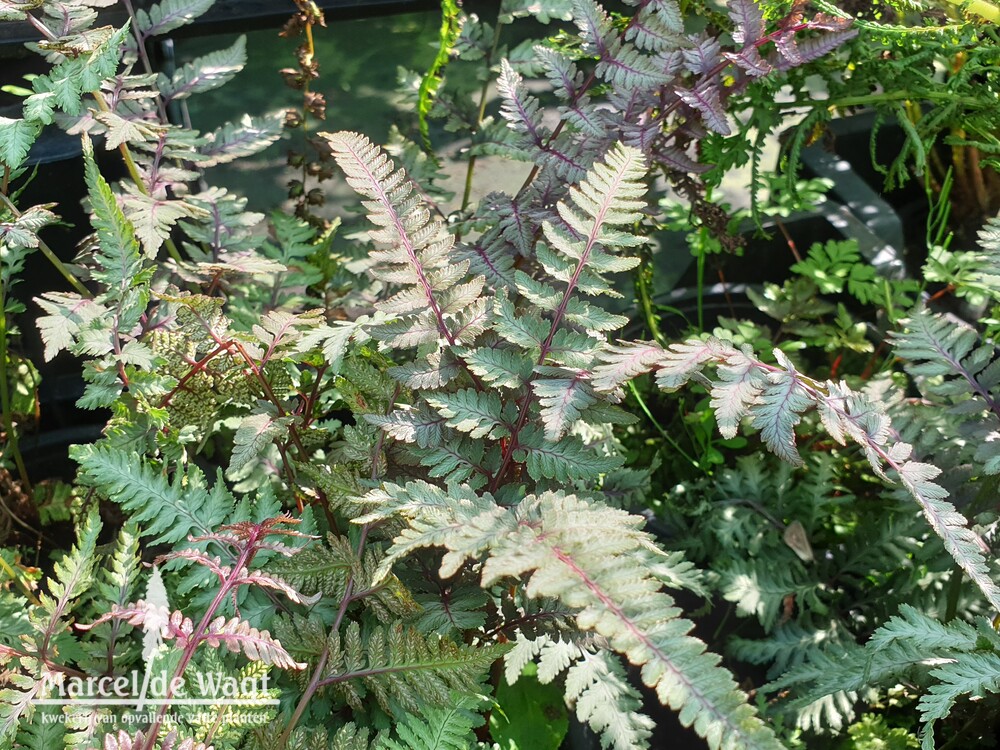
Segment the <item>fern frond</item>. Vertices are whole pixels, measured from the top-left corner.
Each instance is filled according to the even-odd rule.
[[[519,352],[509,349],[483,347],[478,349],[462,350],[457,353],[473,372],[484,382],[500,388],[518,388],[522,386],[528,381],[531,371],[531,365]]]
[[[773,352],[780,365],[769,365],[755,359],[748,348],[739,349],[711,337],[703,341],[695,339],[668,347],[658,359],[652,351],[636,359],[627,346],[601,354],[609,368],[598,373],[601,386],[614,388],[623,373],[654,369],[659,387],[673,391],[696,376],[712,390],[714,407],[724,410],[728,432],[735,415],[749,414],[771,451],[795,465],[801,461],[795,446],[794,428],[804,410],[815,407],[827,432],[842,445],[850,438],[862,448],[873,470],[888,482],[887,469],[894,471],[901,484],[918,503],[927,521],[942,540],[949,554],[973,581],[993,607],[1000,611],[1000,587],[994,582],[985,556],[989,549],[968,525],[967,521],[947,499],[948,492],[932,481],[941,471],[930,465],[910,460],[912,445],[890,441],[890,420],[878,403],[838,382],[819,383],[799,373],[780,350]],[[769,383],[759,393],[756,387],[730,388],[733,377],[746,381],[748,367],[760,371],[759,382]],[[722,388],[702,371],[709,367],[730,367],[722,377]],[[629,366],[615,371],[615,366],[623,360]]]
[[[409,407],[401,407],[386,415],[370,414],[363,415],[367,421],[382,428],[391,438],[404,442],[414,443],[421,448],[431,448],[439,445],[442,441],[442,429],[448,421],[449,415],[454,417],[454,412],[437,414],[424,407],[413,408]]]
[[[25,160],[31,147],[41,131],[39,123],[24,119],[15,119],[0,117],[0,163],[12,171],[18,170]]]
[[[525,463],[529,474],[537,481],[549,479],[564,483],[575,481],[590,481],[598,479],[601,475],[623,466],[624,458],[616,455],[601,455],[574,436],[565,436],[557,442],[552,442],[544,436],[543,431],[534,426],[526,426],[520,433],[518,447],[514,452],[515,460]]]
[[[735,638],[730,641],[729,651],[734,658],[753,664],[768,665],[768,677],[777,677],[801,665],[825,648],[836,647],[844,635],[834,620],[829,625],[821,628],[811,627],[795,622],[787,622],[775,628],[764,639],[755,639]]]
[[[484,723],[484,719],[476,710],[481,703],[478,699],[467,696],[457,696],[451,705],[446,708],[427,707],[421,711],[421,716],[408,715],[395,726],[401,744],[390,738],[386,738],[377,746],[376,750],[467,750],[476,741],[472,731]]]
[[[641,49],[653,52],[666,52],[685,45],[683,16],[679,6],[674,0],[658,0],[641,5],[625,34],[625,40],[633,43]]]
[[[144,38],[166,34],[190,23],[210,9],[215,0],[163,0],[147,9],[139,9],[136,15],[137,27]]]
[[[514,289],[514,254],[511,246],[499,226],[486,232],[476,240],[463,243],[456,248],[455,255],[459,261],[468,261],[470,272],[482,276],[491,287],[497,289]]]
[[[100,492],[121,505],[133,521],[139,525],[143,536],[154,536],[153,543],[176,543],[186,540],[189,535],[207,536],[227,521],[233,511],[234,501],[220,477],[211,490],[206,488],[204,477],[196,467],[189,467],[186,472],[178,471],[173,482],[136,456],[105,446],[82,446],[73,454],[82,469],[81,480],[99,488]]]
[[[536,98],[528,94],[524,87],[522,78],[505,58],[501,63],[501,68],[497,83],[498,92],[502,98],[501,113],[511,130],[520,136],[519,142],[524,146],[529,147],[528,155],[535,151],[543,151],[551,134],[549,129],[543,124],[540,104]]]
[[[383,151],[360,134],[344,133],[324,134],[350,186],[365,198],[370,220],[379,228],[370,232],[371,240],[381,247],[370,254],[376,263],[371,273],[387,283],[404,285],[404,289],[378,304],[379,308],[400,315],[410,313],[409,318],[384,330],[392,332],[392,338],[379,337],[391,346],[408,347],[430,340],[430,325],[453,346],[459,338],[448,324],[447,316],[455,317],[479,299],[485,280],[482,276],[467,280],[470,261],[457,259],[454,247],[454,238],[439,220],[433,219],[404,170],[398,169]]]
[[[579,720],[588,724],[592,730],[600,736],[602,747],[624,750],[645,747],[654,727],[653,721],[638,711],[642,708],[641,696],[630,682],[618,658],[606,652],[589,653],[584,651],[583,657],[567,669],[566,676],[566,698],[573,704]]]
[[[108,565],[97,579],[96,588],[108,608],[115,605],[123,607],[133,600],[140,573],[139,540],[138,530],[129,523],[120,530]],[[99,642],[99,652],[107,663],[114,663],[114,659],[120,657],[130,644],[122,638],[129,631],[119,622],[109,624],[106,629],[95,634],[95,640]]]
[[[279,111],[256,117],[245,114],[238,123],[227,123],[204,136],[205,143],[198,148],[198,162],[201,167],[208,167],[226,163],[261,152],[281,137],[284,123],[284,111]]]
[[[295,417],[287,416],[280,417],[268,411],[263,411],[248,415],[242,419],[234,435],[233,448],[227,473],[231,475],[235,475],[257,459],[276,441],[281,442],[286,439],[290,428],[295,421]]]
[[[976,699],[981,699],[988,693],[1000,693],[1000,656],[994,653],[964,653],[952,663],[944,665],[931,671],[930,675],[937,680],[920,699],[918,706],[925,725],[922,746],[925,750],[932,750],[936,746],[934,740],[934,722],[947,717],[956,700],[963,695],[970,695]]]
[[[174,101],[186,98],[192,95],[216,89],[228,82],[245,67],[247,59],[245,35],[240,35],[230,48],[216,51],[195,59],[181,67],[169,78],[161,73],[158,82],[159,91],[166,101]]]
[[[950,317],[921,310],[901,322],[904,331],[891,334],[891,340],[907,371],[917,379],[922,389],[927,393],[959,401],[970,392],[982,400],[984,406],[996,416],[1000,416],[1000,405],[990,390],[1000,384],[1000,363],[997,359],[995,348],[989,343],[979,344],[977,332],[972,328]]]
[[[100,173],[94,160],[93,145],[85,134],[83,141],[85,177],[92,209],[92,222],[97,234],[97,251],[100,269],[93,272],[94,276],[108,288],[107,297],[119,301],[134,284],[142,267],[142,257],[134,226],[126,218],[107,182]]]
[[[556,270],[555,277],[567,282],[570,293],[579,288],[592,295],[611,294],[612,290],[602,273],[628,270],[638,263],[638,259],[617,257],[611,253],[614,249],[639,246],[644,241],[624,229],[640,219],[645,205],[643,199],[646,189],[644,182],[646,167],[642,154],[634,149],[618,144],[606,153],[604,160],[595,164],[580,185],[570,189],[570,203],[559,203],[560,225],[547,221],[543,223],[544,234],[550,246],[565,259]]]
[[[202,634],[202,640],[210,647],[224,646],[231,652],[244,654],[248,659],[284,669],[304,669],[306,665],[295,661],[276,639],[271,637],[268,631],[260,631],[239,618],[235,617],[228,620],[220,617],[211,622]],[[182,633],[192,627],[190,620],[184,619],[178,611],[171,616],[170,634],[179,629]],[[182,636],[178,635],[179,644],[183,646],[185,642]]]
[[[536,380],[532,384],[535,395],[539,402],[545,437],[548,441],[557,442],[581,416],[582,412],[598,400],[582,371],[574,371],[563,368],[540,366],[535,370],[545,378]]]
[[[96,509],[85,516],[78,531],[78,541],[68,554],[54,565],[53,575],[49,580],[48,593],[40,593],[39,599],[48,621],[38,623],[41,636],[41,650],[44,654],[46,644],[60,634],[68,631],[68,623],[62,622],[74,603],[92,586],[97,559],[95,554],[97,538],[102,528],[100,517]]]
[[[475,439],[485,437],[498,438],[509,434],[509,430],[505,425],[506,421],[502,414],[502,403],[497,392],[484,392],[471,388],[448,393],[437,393],[427,396],[427,403],[446,419],[446,424]]]
[[[756,616],[766,631],[771,631],[777,622],[787,596],[795,596],[801,609],[807,601],[809,609],[823,611],[825,607],[818,598],[818,593],[824,586],[815,580],[802,580],[796,568],[781,567],[764,561],[756,562],[737,561],[721,574],[720,583],[725,600],[736,603],[738,613]]]
[[[557,491],[529,497],[510,509],[493,505],[491,497],[465,492],[460,500],[427,485],[415,483],[403,488],[394,485],[365,498],[377,509],[357,521],[361,523],[401,514],[410,524],[397,539],[387,561],[422,546],[445,546],[441,575],[448,578],[466,559],[487,556],[482,565],[482,585],[487,587],[508,576],[525,576],[528,596],[556,598],[578,611],[577,624],[581,629],[595,631],[642,670],[643,682],[655,689],[661,701],[679,711],[681,723],[693,726],[712,748],[780,748],[777,739],[758,718],[726,671],[718,667],[719,657],[706,653],[702,642],[688,635],[692,623],[676,617],[680,613],[648,567],[664,560],[648,535],[639,530],[641,518]]]
[[[451,703],[453,691],[465,695],[475,695],[481,693],[481,683],[489,667],[506,650],[505,646],[467,646],[433,635],[423,635],[400,624],[387,627],[376,626],[362,636],[359,624],[351,622],[342,636],[334,632],[328,639],[330,649],[329,662],[319,686],[335,688],[351,705],[360,708],[363,691],[367,691],[388,712],[395,703],[411,713],[428,706],[445,706]]]

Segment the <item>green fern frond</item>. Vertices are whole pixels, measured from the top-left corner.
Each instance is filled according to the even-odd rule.
[[[84,135],[85,179],[93,213],[92,221],[97,233],[98,244],[97,248],[100,270],[94,272],[96,278],[108,287],[111,300],[120,300],[125,292],[134,285],[143,263],[139,244],[135,238],[135,229],[126,218],[107,182],[100,173],[95,163],[92,142]]]
[[[963,695],[970,695],[976,699],[981,699],[988,693],[1000,693],[1000,655],[988,652],[962,654],[954,661],[931,671],[930,675],[937,680],[920,699],[918,706],[925,725],[922,743],[923,750],[933,750],[936,746],[934,739],[934,723],[948,716],[956,700]]]
[[[309,595],[320,593],[333,600],[342,596],[346,586],[347,574],[351,567],[351,561],[355,556],[350,545],[345,545],[342,539],[328,534],[326,545],[318,541],[312,543],[293,557],[281,560],[270,567],[274,573],[305,594]]]
[[[450,705],[453,691],[465,695],[475,695],[481,693],[481,683],[490,665],[506,651],[508,647],[498,645],[473,647],[453,642],[435,635],[424,635],[401,624],[374,627],[362,634],[359,624],[352,622],[347,627],[342,637],[335,632],[329,636],[329,661],[319,686],[332,688],[351,705],[360,709],[366,694],[389,712],[396,705],[411,713],[420,711],[421,707]]]
[[[97,538],[102,528],[99,514],[95,508],[84,517],[78,531],[78,541],[68,554],[54,565],[53,575],[49,580],[48,593],[40,593],[39,600],[47,617],[38,621],[40,635],[41,651],[46,652],[45,644],[69,629],[68,623],[62,622],[72,607],[73,603],[86,593],[93,584],[97,559],[95,554]]]
[[[210,534],[227,521],[233,512],[234,500],[219,477],[211,490],[205,487],[205,478],[197,468],[189,467],[186,472],[178,471],[173,482],[136,456],[104,446],[81,446],[72,454],[81,467],[81,480],[99,488],[100,492],[121,505],[139,527],[143,536],[154,536],[153,543],[176,543],[186,540],[189,535],[201,536]]]
[[[721,574],[720,582],[725,600],[736,603],[738,613],[756,616],[766,631],[771,631],[777,622],[787,596],[794,596],[800,609],[807,606],[809,610],[824,614],[827,610],[820,597],[824,584],[813,580],[802,580],[797,568],[776,566],[773,560],[736,561]]]
[[[451,705],[445,708],[426,707],[419,716],[409,714],[395,727],[400,743],[387,737],[377,746],[376,750],[467,750],[475,744],[474,729],[484,724],[484,719],[476,710],[482,702],[467,695],[455,697]]]
[[[825,627],[814,627],[795,622],[788,622],[775,627],[764,639],[755,639],[735,638],[730,641],[729,652],[735,658],[752,664],[767,665],[769,677],[774,678],[795,668],[807,661],[824,648],[836,647],[845,636],[842,628],[834,620]]]
[[[32,145],[42,130],[39,124],[26,119],[15,119],[0,117],[0,163],[12,171],[18,169],[24,162]]]

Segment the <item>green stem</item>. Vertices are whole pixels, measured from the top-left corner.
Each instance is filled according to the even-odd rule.
[[[13,416],[10,395],[7,363],[8,355],[8,333],[6,313],[6,282],[0,281],[0,410],[2,410],[2,420],[6,438],[6,446],[3,451],[4,456],[10,452],[25,490],[30,493],[31,489],[30,480],[19,447],[19,439],[13,423]]]
[[[491,49],[485,60],[486,75],[480,91],[477,118],[475,125],[471,132],[471,136],[476,134],[484,118],[491,77],[489,71],[499,46],[501,26],[499,11],[494,30]],[[473,154],[469,159],[467,167],[461,209],[464,213],[467,208],[471,199],[474,171],[477,157]]]
[[[694,467],[703,470],[703,467],[674,440],[654,416],[645,401],[640,394],[634,382],[629,380],[628,386],[632,395],[644,413],[664,440],[686,460]]]
[[[637,275],[637,291],[647,328],[657,343],[666,349],[669,343],[662,334],[660,330],[659,320],[654,309],[651,294],[649,279],[652,275],[648,257],[643,255],[643,264]]]

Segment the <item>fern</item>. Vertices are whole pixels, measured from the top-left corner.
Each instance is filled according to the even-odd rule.
[[[158,85],[159,91],[166,101],[183,99],[196,94],[216,89],[231,80],[246,64],[246,36],[240,36],[230,48],[211,53],[185,64],[168,79],[162,73]]]
[[[483,724],[483,719],[474,709],[478,707],[480,701],[463,695],[447,708],[426,708],[422,718],[410,715],[395,727],[402,745],[387,737],[377,746],[377,750],[465,750],[474,742],[473,729]]]
[[[892,337],[897,353],[905,360],[907,371],[919,381],[922,388],[930,395],[961,401],[961,397],[970,392],[981,401],[984,408],[992,413],[991,418],[1000,417],[1000,406],[991,392],[1000,382],[1000,364],[997,364],[994,347],[989,344],[979,344],[975,330],[952,319],[921,310],[901,323],[906,329]]]
[[[457,283],[466,275],[469,261],[456,261],[452,258],[453,238],[445,232],[443,224],[431,218],[427,210],[413,193],[413,186],[383,153],[362,136],[348,133],[326,136],[338,163],[345,172],[349,184],[369,200],[370,218],[380,229],[371,233],[372,241],[388,247],[371,254],[377,265],[373,272],[384,282],[403,284],[409,287],[380,303],[380,309],[405,318],[407,324],[392,329],[391,337],[381,336],[388,346],[410,346],[443,336],[452,345],[461,338],[454,333],[461,326],[449,321],[468,308],[477,306],[477,300],[485,282],[481,277],[465,284]]]
[[[136,16],[138,29],[144,38],[163,35],[175,30],[191,22],[209,10],[213,4],[214,0],[163,0],[146,10],[140,9]]]
[[[359,625],[352,622],[342,634],[333,632],[315,645],[322,649],[325,642],[328,655],[321,671],[317,687],[332,690],[350,705],[359,709],[367,695],[389,712],[397,705],[409,712],[419,711],[421,706],[444,706],[450,703],[453,690],[465,695],[477,694],[487,667],[506,650],[503,646],[475,647],[460,645],[435,635],[423,635],[400,624],[389,626],[375,626],[362,635]],[[302,641],[301,633],[297,638],[289,623],[277,631],[281,638],[292,645],[292,653],[307,653],[295,650],[295,644]]]
[[[912,446],[902,442],[890,442],[890,421],[879,404],[837,382],[820,383],[800,374],[780,350],[773,352],[780,366],[768,365],[755,359],[747,346],[740,350],[710,337],[707,341],[691,340],[663,351],[658,362],[650,355],[646,357],[647,369],[655,370],[660,388],[674,390],[696,376],[708,381],[717,409],[721,403],[731,413],[750,413],[768,446],[775,454],[792,463],[801,462],[795,444],[794,428],[804,410],[815,407],[827,432],[842,446],[849,437],[862,448],[871,467],[880,477],[887,478],[886,468],[893,470],[903,486],[918,503],[932,529],[941,537],[946,549],[994,608],[1000,609],[1000,588],[993,582],[985,557],[986,545],[968,526],[968,522],[947,499],[948,492],[932,481],[941,471],[928,464],[911,460]],[[732,389],[723,378],[722,389],[701,373],[706,365],[739,367],[748,360],[770,383],[758,397],[753,391]],[[631,371],[635,350],[620,347],[603,353],[604,363],[596,369],[604,387],[612,389],[622,382],[622,373]]]
[[[29,120],[0,117],[0,163],[10,170],[17,170],[24,162],[31,147],[41,130],[39,125]]]
[[[993,653],[999,642],[990,621],[978,617],[975,625],[960,621],[942,623],[904,603],[899,613],[877,629],[864,647],[839,647],[833,644],[812,652],[806,661],[769,686],[773,688],[804,683],[807,687],[797,704],[821,703],[838,690],[858,690],[866,684],[892,684],[904,676],[931,684],[918,703],[925,725],[922,743],[923,748],[934,748],[934,723],[946,716],[957,699],[967,693],[976,698],[999,689],[1000,664]],[[826,720],[839,721],[839,715],[830,713]]]
[[[227,123],[214,131],[205,135],[205,144],[198,149],[197,158],[201,166],[208,167],[227,163],[262,151],[280,138],[282,130],[282,117],[280,113],[272,113],[258,117],[245,116],[237,123]]]
[[[594,651],[573,642],[556,641],[545,635],[530,640],[522,636],[505,658],[507,682],[513,684],[521,674],[525,665],[534,658],[538,658],[538,680],[544,684],[550,682],[565,672],[567,702],[575,708],[579,720],[586,723],[601,736],[602,746],[623,750],[647,745],[653,727],[652,721],[640,713],[641,701],[636,689],[628,682],[618,659],[603,651]]]
[[[689,23],[674,0],[633,3],[625,15],[609,14],[590,0],[505,3],[493,28],[449,5],[436,62],[419,90],[419,133],[440,113],[471,136],[470,156],[494,152],[533,163],[517,195],[492,193],[476,205],[471,168],[460,207],[452,214],[436,160],[395,136],[391,151],[412,171],[409,176],[363,136],[343,132],[311,140],[320,157],[291,154],[296,218],[275,214],[265,230],[242,198],[208,187],[191,194],[206,168],[266,149],[296,116],[236,117],[207,135],[166,121],[166,106],[230,81],[247,62],[243,39],[167,74],[135,73],[147,64],[146,45],[208,12],[210,0],[163,0],[130,13],[133,29],[93,29],[95,3],[6,4],[3,17],[34,13],[53,69],[33,81],[22,120],[0,120],[5,193],[41,124],[87,115],[86,96],[98,104],[86,128],[123,156],[129,177],[114,187],[98,174],[91,144],[85,140],[85,172],[96,239],[80,257],[95,296],[46,293],[39,299],[47,358],[65,349],[87,358],[84,406],[113,409],[99,444],[74,450],[87,500],[108,498],[133,522],[109,556],[101,558],[91,529],[57,573],[31,620],[59,641],[22,653],[13,633],[0,650],[14,675],[3,719],[20,716],[40,694],[38,676],[49,669],[118,676],[141,663],[132,627],[145,626],[144,652],[164,638],[168,672],[273,676],[289,710],[261,730],[247,733],[218,716],[179,721],[177,733],[164,734],[172,687],[141,734],[106,732],[108,750],[196,749],[201,745],[298,748],[459,747],[474,745],[486,676],[514,642],[535,639],[510,664],[537,657],[542,680],[559,680],[578,715],[614,747],[645,747],[652,728],[619,655],[715,749],[780,746],[663,588],[706,590],[708,583],[681,554],[660,552],[637,517],[611,507],[654,497],[654,468],[631,470],[612,425],[635,425],[614,388],[655,365],[664,383],[701,377],[658,351],[632,347],[613,374],[601,368],[604,340],[630,321],[599,298],[624,296],[611,275],[636,268],[654,170],[683,185],[703,160],[714,158],[708,130],[736,129],[747,84],[831,49],[850,35],[835,20],[795,13],[772,24],[752,2],[731,4],[731,22],[695,3],[712,24]],[[793,422],[815,402],[816,385],[785,361],[769,370],[745,352],[723,363],[714,399],[727,436],[748,416],[774,448],[795,459]],[[375,228],[344,243],[309,208],[324,200],[306,181],[328,179],[327,144]],[[461,86],[480,77],[441,75],[450,54],[499,71],[500,119],[487,118],[489,86],[471,108]],[[578,33],[506,48],[499,28],[524,15],[575,21]],[[22,258],[54,216],[44,205],[3,220],[0,236]],[[852,403],[826,415],[833,429],[890,452],[878,415],[857,417]],[[302,117],[322,118],[325,100],[307,84],[317,71],[309,32],[289,81],[304,88]],[[936,492],[926,472],[898,452],[881,462],[929,498]],[[80,711],[68,742],[100,743],[97,713]],[[771,625],[786,579],[767,585],[766,603],[743,602]],[[299,1],[288,35],[323,24],[315,6]],[[788,580],[804,604],[819,610],[812,580],[796,568]],[[28,567],[4,554],[16,578],[0,605],[15,613],[24,599],[15,589]],[[140,544],[163,546],[155,573],[139,568]],[[196,467],[203,458],[229,469],[211,481]],[[144,588],[150,601],[171,597],[172,615],[133,597]],[[556,97],[535,96],[535,73],[545,75]]]
[[[30,609],[28,618],[33,632],[25,633],[19,648],[13,649],[0,644],[0,656],[7,660],[15,656],[15,669],[11,669],[9,686],[0,691],[0,741],[12,741],[20,723],[34,712],[34,699],[45,698],[52,685],[46,679],[54,656],[65,660],[79,655],[79,648],[70,629],[70,616],[73,609],[94,583],[96,563],[96,543],[102,527],[98,512],[94,510],[86,515],[79,526],[77,544],[60,560],[55,563],[52,576],[48,581],[48,592],[40,592],[36,607]]]
[[[533,597],[553,597],[578,610],[577,625],[607,638],[612,647],[642,669],[643,681],[655,690],[662,701],[679,711],[682,723],[693,726],[712,748],[781,747],[757,717],[726,672],[718,667],[718,657],[707,654],[703,643],[687,635],[692,623],[678,618],[672,601],[646,569],[659,555],[648,536],[639,530],[640,519],[560,492],[529,497],[510,509],[493,506],[490,498],[467,494],[458,502],[429,485],[415,485],[371,493],[364,502],[376,508],[364,521],[401,514],[411,522],[398,540],[385,565],[414,549],[430,545],[447,547],[440,574],[450,576],[466,558],[487,555],[482,567],[483,586],[488,586],[509,575],[527,575],[526,592]]]
[[[103,492],[122,506],[140,526],[142,535],[154,537],[154,543],[184,541],[190,534],[203,535],[210,534],[232,514],[233,500],[220,479],[209,491],[200,471],[194,468],[178,473],[173,482],[135,457],[103,447],[83,446],[73,455],[81,467],[83,480],[101,487]]]

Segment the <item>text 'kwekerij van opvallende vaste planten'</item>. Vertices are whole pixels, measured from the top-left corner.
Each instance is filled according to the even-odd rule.
[[[199,36],[253,13],[204,0],[0,0],[0,401],[4,441],[0,469],[0,748],[413,750],[703,747],[728,750],[994,747],[1000,681],[997,495],[1000,471],[1000,161],[1000,6],[988,0],[829,1],[507,0],[484,6],[450,0],[405,16],[346,21],[337,1],[258,11],[285,27],[228,36],[213,52]],[[348,39],[367,32],[381,66],[352,66]],[[337,107],[356,92],[379,91],[379,117]],[[266,86],[276,106],[239,110]]]

